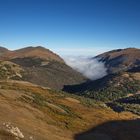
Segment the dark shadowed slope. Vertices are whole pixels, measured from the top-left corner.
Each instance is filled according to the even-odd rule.
[[[97,100],[106,101],[110,101],[118,99],[122,97],[125,97],[130,94],[134,94],[138,91],[140,90],[140,74],[139,72],[135,73],[129,72],[121,72],[123,73],[115,74],[111,74],[104,77],[95,81],[89,81],[81,84],[69,86],[65,86],[63,90],[68,92],[73,93],[84,96],[93,98]]]
[[[75,136],[75,140],[140,140],[140,120],[124,120],[120,121],[111,121],[104,123],[89,130],[85,132],[78,134]]]

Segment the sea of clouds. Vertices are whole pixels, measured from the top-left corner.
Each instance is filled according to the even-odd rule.
[[[66,56],[68,57],[63,57],[64,61],[65,59],[66,64],[70,66],[77,71],[81,73],[88,78],[92,80],[96,80],[101,78],[105,76],[106,74],[107,76],[107,69],[104,64],[103,62],[98,61],[98,59],[94,58],[80,56],[76,57],[78,56]]]

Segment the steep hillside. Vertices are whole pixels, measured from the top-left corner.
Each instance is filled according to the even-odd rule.
[[[122,71],[126,71],[133,68],[140,66],[140,49],[132,48],[129,48],[125,49],[120,49],[107,52],[97,56],[95,57],[97,58],[101,61],[105,63],[105,65],[108,69],[108,73],[114,73]]]
[[[135,121],[139,117],[128,112],[123,112],[118,114],[106,107],[104,103],[99,102],[89,99],[72,95],[69,95],[65,93],[55,92],[45,87],[40,87],[37,85],[22,81],[14,81],[8,80],[4,81],[0,81],[0,125],[0,139],[5,140],[49,140],[77,140],[77,135],[94,127],[95,128],[104,123],[115,120],[121,121],[126,120],[131,120]],[[137,140],[136,137],[140,137],[139,133],[133,134],[133,126],[129,126],[127,130],[128,134],[127,138],[130,136],[134,138],[130,140]],[[111,139],[116,135],[112,133],[112,128],[105,128],[109,133],[104,135]],[[94,133],[93,138],[100,140],[104,133]],[[123,136],[122,134],[118,140],[122,140]],[[116,123],[116,127],[120,128]],[[135,131],[137,128],[135,125]],[[123,139],[124,140],[129,140],[127,139]]]
[[[0,55],[0,60],[4,66],[1,66],[0,69],[4,78],[9,79],[24,80],[37,84],[44,86],[47,86],[54,89],[58,89],[58,90],[62,89],[64,85],[70,85],[80,83],[86,80],[86,78],[81,74],[74,70],[70,67],[66,65],[62,58],[56,54],[45,48],[39,46],[37,47],[29,47],[13,51],[7,51],[5,52]],[[20,71],[16,71],[16,69],[15,68],[13,72],[13,65],[20,68]],[[4,70],[3,67],[5,67],[5,61],[7,63],[6,67],[10,67],[9,68]],[[8,72],[9,74],[7,74],[7,70]],[[10,69],[10,73],[9,72]]]
[[[73,86],[66,86],[64,87],[64,91],[65,91],[78,94],[78,95],[82,95],[84,96],[93,98],[97,100],[107,101],[111,100],[115,100],[119,98],[127,96],[129,94],[135,94],[139,89],[140,91],[140,74],[139,72],[135,73],[127,72],[121,72],[123,73],[115,74],[111,74],[104,77],[98,80],[94,81],[89,81],[82,84],[77,85]]]
[[[131,68],[131,71],[123,72],[115,74],[110,74],[98,80],[94,81],[88,80],[80,74],[65,64],[65,62],[59,56],[44,48],[40,47],[30,47],[14,51],[4,50],[0,56],[0,130],[0,139],[3,140],[94,140],[140,140],[139,128],[140,130],[139,117],[139,99],[138,95],[140,88],[140,73]],[[87,98],[54,90],[52,89],[62,89],[64,85],[76,85],[74,86],[65,86],[66,91],[86,96]],[[126,104],[125,100],[129,101],[129,108]],[[124,133],[128,135],[124,137]],[[134,97],[129,98],[130,95]]]
[[[5,48],[0,46],[0,56],[4,55],[4,54],[9,52],[9,50]]]
[[[136,120],[130,120],[114,121],[110,121],[102,124],[96,127],[94,127],[90,129],[89,130],[82,133],[78,134],[75,136],[75,140],[138,140],[140,139],[139,135],[140,127],[140,120],[138,119]]]
[[[65,86],[63,90],[71,93],[75,93],[79,95],[83,95],[84,96],[93,98],[99,100],[106,101],[111,100],[115,100],[119,98],[127,96],[130,93],[134,94],[135,93],[139,90],[140,90],[140,49],[130,48],[126,49],[123,49],[115,50],[108,52],[102,54],[95,57],[96,58],[100,61],[104,62],[108,70],[108,75],[102,78],[95,81],[87,80],[89,81],[84,82],[81,84],[69,86]]]

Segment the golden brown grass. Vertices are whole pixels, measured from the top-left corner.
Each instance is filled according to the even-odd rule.
[[[31,136],[36,139],[41,140],[47,140],[45,139],[54,140],[73,140],[74,135],[81,132],[97,126],[105,122],[113,120],[131,120],[137,118],[137,116],[132,114],[133,113],[125,112],[119,114],[114,112],[110,108],[104,107],[104,103],[93,101],[93,105],[89,103],[92,101],[84,98],[56,92],[42,87],[25,82],[9,81],[1,81],[0,83],[1,87],[0,92],[0,125],[4,122],[10,122],[19,127],[25,136],[25,139],[29,139],[30,135]]]

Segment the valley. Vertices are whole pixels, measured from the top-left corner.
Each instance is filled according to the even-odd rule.
[[[14,51],[10,51],[1,47],[0,60],[0,111],[0,139],[5,140],[73,140],[139,140],[140,136],[138,132],[140,129],[139,117],[140,118],[140,99],[139,95],[140,87],[140,78],[139,63],[125,69],[114,71],[99,79],[95,80],[91,80],[87,78],[80,73],[74,70],[69,66],[65,62],[60,56],[42,47],[29,47]],[[134,63],[139,60],[133,58]],[[126,63],[122,61],[121,66]],[[130,59],[132,54],[130,52]]]
[[[140,0],[0,0],[0,94],[0,140],[140,140]]]

